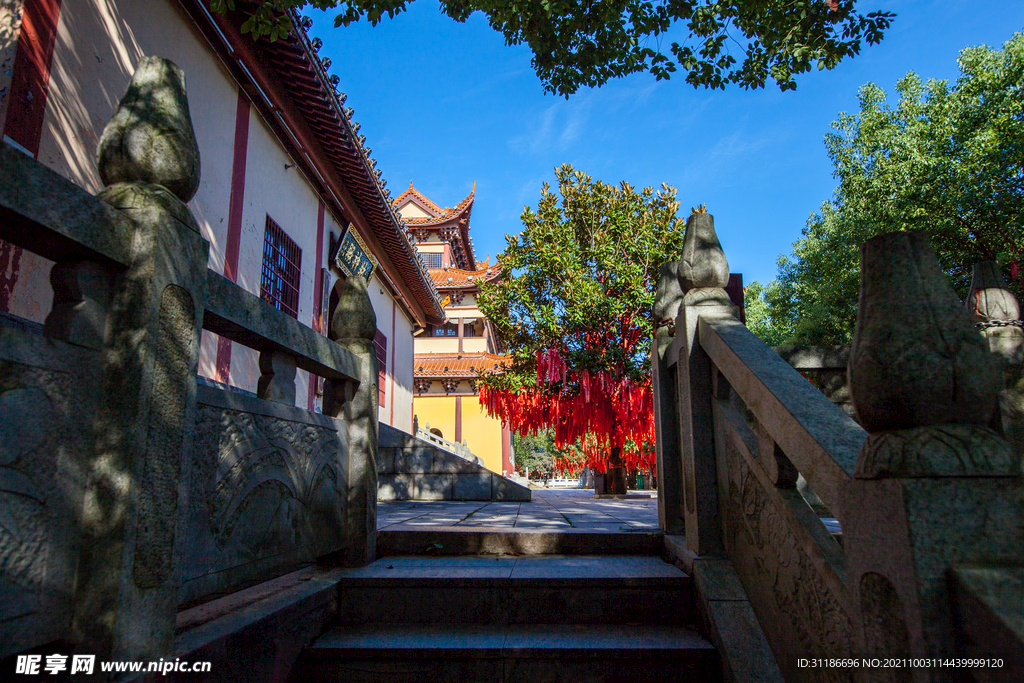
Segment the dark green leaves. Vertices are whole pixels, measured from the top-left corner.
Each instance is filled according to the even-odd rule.
[[[832,69],[845,58],[859,54],[863,43],[879,43],[895,15],[887,12],[858,13],[854,10],[855,0],[839,0],[833,12],[829,0],[441,0],[441,11],[462,23],[476,10],[485,13],[491,27],[503,34],[508,45],[528,44],[533,53],[532,65],[548,92],[568,96],[582,87],[597,87],[612,79],[647,70],[659,80],[666,79],[681,68],[693,87],[724,88],[729,84],[758,89],[772,79],[782,90],[796,89],[795,76],[815,68]],[[408,0],[262,0],[243,26],[243,31],[273,39],[284,35],[288,26],[286,13],[309,5],[319,9],[339,8],[334,25],[342,26],[367,17],[375,26],[384,16],[393,17],[407,7]],[[671,57],[650,46],[677,24],[686,28],[688,39],[671,45]],[[213,0],[214,10],[234,9],[232,0]]]
[[[601,183],[567,165],[556,169],[559,187],[556,194],[545,184],[537,209],[527,208],[522,215],[524,227],[520,234],[507,236],[507,246],[500,258],[506,278],[483,288],[479,306],[498,330],[514,359],[512,370],[489,384],[511,387],[532,384],[537,349],[558,349],[573,370],[607,371],[639,380],[649,372],[648,352],[652,329],[651,312],[660,263],[678,258],[682,246],[683,224],[676,216],[679,206],[673,189],[665,185],[656,193],[651,187],[638,191],[624,182],[617,186]]]
[[[964,49],[959,56],[961,75],[955,84],[935,80],[925,83],[912,72],[897,83],[898,103],[890,107],[883,90],[871,83],[861,88],[859,114],[840,114],[825,142],[839,182],[832,200],[809,218],[802,238],[793,245],[795,259],[781,258],[778,283],[768,286],[763,296],[774,330],[782,330],[797,343],[841,343],[850,339],[855,321],[859,282],[859,244],[875,235],[894,230],[920,230],[928,233],[941,263],[961,296],[967,294],[973,262],[999,259],[1009,280],[1012,261],[1024,263],[1024,34],[1016,34],[999,52],[984,46]],[[1010,283],[1012,288],[1020,293],[1020,283]]]

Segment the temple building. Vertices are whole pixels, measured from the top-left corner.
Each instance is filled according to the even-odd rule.
[[[97,149],[103,130],[143,55],[159,55],[173,61],[183,70],[202,169],[198,190],[189,204],[203,237],[209,242],[209,268],[326,336],[332,304],[347,276],[366,277],[378,327],[375,344],[379,365],[379,422],[410,433],[413,427],[413,332],[445,320],[440,297],[418,256],[359,126],[328,70],[331,61],[316,54],[322,43],[305,34],[312,21],[291,12],[289,34],[275,41],[254,41],[239,28],[248,17],[242,9],[222,15],[198,0],[165,0],[143,3],[126,0],[39,1],[26,3],[13,33],[0,30],[0,132],[4,145],[38,161],[92,194],[103,188],[97,164]],[[0,239],[0,324],[42,333],[44,318],[51,307],[50,260]],[[199,382],[254,395],[261,372],[257,351],[203,329]],[[323,381],[299,368],[296,375],[296,406],[310,410],[320,410]],[[0,29],[11,16],[5,5],[0,8]]]
[[[448,441],[466,444],[473,454],[482,458],[484,466],[497,473],[511,474],[513,470],[510,429],[503,429],[500,421],[487,415],[480,404],[478,378],[480,374],[499,371],[503,360],[501,343],[490,323],[477,306],[480,282],[492,282],[502,275],[500,263],[477,262],[470,237],[470,216],[475,196],[475,184],[469,195],[454,208],[442,208],[418,191],[411,184],[393,203],[406,224],[418,251],[442,299],[447,320],[442,324],[424,326],[414,338],[414,409],[419,428]]]

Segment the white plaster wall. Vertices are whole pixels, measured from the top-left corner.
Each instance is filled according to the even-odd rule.
[[[201,157],[201,180],[199,190],[189,205],[210,245],[210,268],[222,272],[230,186],[237,85],[175,2],[145,0],[65,0],[61,3],[60,18],[51,69],[51,81],[38,160],[94,194],[102,187],[95,164],[99,138],[125,90],[141,56],[158,55],[172,60],[184,70],[191,114]]]
[[[37,160],[94,194],[102,187],[96,166],[97,145],[102,131],[115,109],[142,55],[155,54],[171,59],[184,70],[194,126],[202,160],[201,186],[189,205],[210,245],[210,265],[219,271],[223,269],[223,251],[230,186],[230,171],[237,87],[175,3],[132,0],[65,0],[61,5],[43,128]],[[24,252],[18,281],[12,293],[10,313],[42,323],[52,304],[52,290],[49,284],[50,261],[29,252]]]
[[[237,284],[258,296],[260,292],[266,217],[270,216],[301,249],[301,271],[298,304],[298,320],[309,326],[312,317],[316,262],[316,240],[319,199],[301,173],[294,167],[286,169],[285,165],[295,165],[256,110],[250,110],[250,117]],[[257,352],[233,343],[231,366],[231,384],[255,392],[259,374]],[[308,376],[302,372],[303,377],[297,381],[296,399],[298,406],[305,407]]]
[[[394,427],[408,433],[412,433],[414,353],[413,348],[413,334],[414,324],[404,313],[401,307],[398,307],[395,329],[394,350],[393,398],[394,402],[393,420],[389,423]]]
[[[93,194],[102,187],[96,166],[97,143],[141,56],[153,54],[169,58],[184,70],[191,114],[201,157],[201,183],[189,205],[210,245],[209,267],[221,274],[224,267],[238,86],[176,3],[157,0],[63,0],[53,60],[50,89],[38,160]],[[250,114],[238,276],[238,284],[259,296],[265,219],[268,213],[302,249],[298,320],[309,326],[320,301],[315,300],[317,211],[320,201],[298,168],[284,169],[293,162],[254,108]],[[390,423],[393,400],[395,427],[411,430],[413,355],[411,333],[413,323],[377,282],[369,287],[380,330],[388,337],[389,375],[394,375],[394,391],[389,378],[387,405],[381,412],[381,420]],[[42,322],[53,299],[47,276],[52,263],[25,251],[22,272],[12,298],[12,313]],[[236,386],[254,392],[259,375],[258,353],[233,343],[230,382]],[[203,331],[199,373],[215,377],[217,336]],[[308,374],[299,370],[296,385],[297,405],[307,407]],[[329,232],[340,233],[337,219],[326,214],[322,255],[326,262]],[[396,311],[395,334],[391,332],[392,310]]]

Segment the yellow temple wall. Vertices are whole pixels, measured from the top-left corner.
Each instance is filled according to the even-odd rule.
[[[442,438],[455,442],[455,398],[445,395],[435,397],[428,397],[418,396],[414,397],[414,412],[418,418],[418,426],[422,429],[435,428],[440,430]]]
[[[502,448],[501,444],[502,432],[500,420],[488,416],[481,405],[477,396],[463,396],[462,401],[462,432],[463,438],[472,452],[483,459],[486,468],[498,474],[502,474]]]
[[[416,338],[415,345],[415,353],[421,354],[432,353],[443,353],[454,354],[458,353],[458,339],[453,337],[426,337],[422,335]]]
[[[481,458],[485,467],[494,472],[502,474],[502,431],[500,421],[488,416],[481,406],[477,396],[462,396],[462,437],[473,454]],[[434,396],[424,395],[414,397],[414,411],[417,415],[420,428],[427,429],[427,424],[440,430],[444,439],[455,442],[456,397],[444,395]]]

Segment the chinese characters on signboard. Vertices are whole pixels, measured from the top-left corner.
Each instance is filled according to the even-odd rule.
[[[363,243],[350,225],[346,230],[336,250],[332,260],[335,266],[348,276],[360,276],[368,281],[376,265],[376,263]]]

